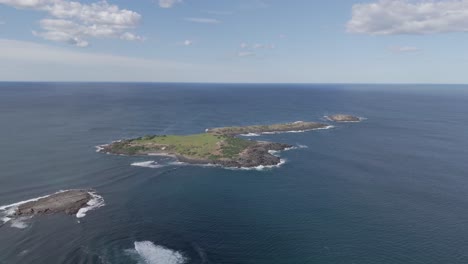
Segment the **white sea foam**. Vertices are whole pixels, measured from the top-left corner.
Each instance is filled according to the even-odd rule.
[[[104,151],[104,147],[108,145],[97,145],[99,146],[95,146],[96,150],[97,153],[98,151],[98,153],[102,151],[103,149]]]
[[[279,155],[280,151],[274,150],[269,150],[268,153],[275,156]]]
[[[254,167],[242,167],[238,168],[234,167],[225,167],[225,169],[234,170],[243,170],[247,171],[248,170],[252,170],[263,171],[269,169],[278,168],[285,164],[286,163],[286,159],[280,159],[280,161],[278,164],[274,165],[269,165],[263,166],[265,165],[261,165]]]
[[[81,218],[85,217],[87,212],[101,207],[105,206],[105,202],[102,196],[99,195],[94,192],[89,192],[89,193],[92,197],[90,201],[88,201],[87,206],[79,210],[76,215],[77,218]]]
[[[301,130],[284,131],[270,132],[264,132],[261,134],[267,134],[265,135],[274,134],[293,133],[302,133],[317,130],[325,130],[330,129],[335,127],[331,125],[323,127],[311,129]]]
[[[299,149],[304,149],[309,147],[306,145],[297,144],[299,145],[288,148],[284,149],[284,151],[294,150]]]
[[[156,245],[150,241],[143,241],[139,242],[134,242],[134,249],[127,250],[138,258],[138,263],[145,264],[182,264],[186,262],[186,258],[180,252],[171,250],[166,248],[162,246]]]
[[[246,134],[242,134],[239,136],[250,137],[255,137],[262,136],[260,134],[256,133],[250,133]]]
[[[164,165],[160,164],[155,161],[146,161],[142,162],[136,162],[131,164],[131,166],[141,167],[150,168],[160,168],[165,166],[167,165]]]
[[[24,229],[28,227],[29,226],[27,222],[25,222],[33,217],[19,217],[21,218],[12,219],[11,222],[11,227],[17,228],[20,229]]]

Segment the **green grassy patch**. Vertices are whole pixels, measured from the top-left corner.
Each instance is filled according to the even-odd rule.
[[[225,142],[226,143],[222,148],[222,152],[224,157],[227,158],[232,158],[238,156],[238,154],[244,150],[253,143],[250,141],[244,139],[231,137],[226,137]]]
[[[253,143],[248,140],[206,133],[198,134],[181,136],[177,135],[151,136],[145,136],[129,141],[129,144],[122,144],[122,146],[115,146],[118,147],[126,148],[125,152],[134,154],[143,151],[149,152],[153,151],[158,152],[164,152],[181,155],[194,158],[203,159],[209,159],[214,160],[222,158],[231,158],[235,157],[246,148]]]

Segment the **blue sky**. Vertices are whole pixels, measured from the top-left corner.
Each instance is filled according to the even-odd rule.
[[[0,0],[0,81],[118,81],[183,82],[348,83],[468,83],[466,71],[468,64],[468,0],[329,0],[325,1],[293,0],[289,1],[269,0],[114,0],[103,1],[82,0]]]

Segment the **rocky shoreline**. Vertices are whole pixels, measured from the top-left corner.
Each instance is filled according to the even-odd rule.
[[[235,136],[245,134],[253,134],[272,133],[276,133],[298,131],[305,131],[317,129],[324,129],[330,126],[327,124],[312,122],[297,121],[295,122],[282,124],[264,125],[260,125],[237,127],[228,127],[212,128],[206,129],[205,133],[210,133],[220,135],[226,135]]]
[[[25,203],[18,206],[14,213],[15,217],[25,216],[42,215],[49,214],[64,213],[69,215],[73,215],[77,214],[79,210],[87,206],[92,199],[92,195],[86,190],[68,190],[70,191],[59,192],[43,198]]]
[[[258,143],[245,149],[242,153],[240,153],[239,157],[234,159],[225,159],[211,160],[193,159],[185,157],[180,155],[176,155],[177,159],[181,162],[197,165],[204,164],[209,164],[229,168],[251,168],[261,166],[275,166],[281,164],[281,159],[276,156],[271,154],[270,151],[282,151],[290,148],[294,146],[280,143],[264,142],[258,142]]]
[[[36,216],[59,214],[75,215],[78,219],[86,216],[87,212],[96,209],[105,205],[104,199],[92,190],[74,189],[72,190],[60,191],[49,195],[36,198],[7,205],[0,206],[0,227],[4,226],[7,223],[11,222],[11,226],[22,229],[28,226],[27,222],[32,218]]]
[[[214,165],[229,168],[249,168],[261,166],[275,166],[281,163],[281,159],[269,152],[274,151],[282,151],[293,147],[292,145],[280,143],[261,141],[259,141],[252,144],[239,153],[238,157],[232,158],[205,159],[201,158],[195,158],[177,153],[173,153],[165,151],[158,151],[154,150],[148,151],[144,151],[130,155],[129,153],[116,152],[112,144],[100,146],[99,152],[114,154],[136,156],[166,156],[173,157],[180,162],[195,165]],[[118,142],[122,144],[123,140]]]

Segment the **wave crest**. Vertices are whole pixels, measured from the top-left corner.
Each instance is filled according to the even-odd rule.
[[[101,207],[105,206],[105,203],[103,197],[99,195],[94,192],[89,192],[89,193],[92,197],[90,201],[87,203],[87,207],[82,208],[77,212],[76,216],[77,218],[81,218],[85,217],[87,212]]]
[[[136,241],[138,242],[134,242],[134,249],[127,250],[138,258],[138,263],[145,264],[182,264],[186,262],[186,258],[180,252],[171,250],[162,246],[156,245],[150,241],[140,241],[142,242]]]

